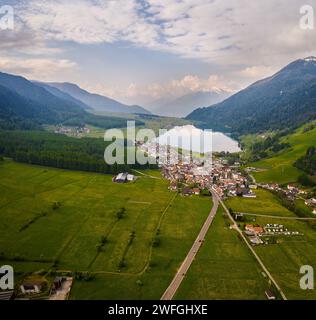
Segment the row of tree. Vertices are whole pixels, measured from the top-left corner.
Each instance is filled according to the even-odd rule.
[[[297,160],[295,163],[295,165],[298,169],[302,170],[308,174],[312,175],[316,174],[316,148],[314,147],[309,147],[305,155]]]
[[[106,142],[101,139],[86,138],[80,139],[39,131],[0,131],[0,154],[13,159],[18,162],[33,164],[66,169],[115,174],[124,171],[128,171],[133,168],[141,169],[150,168],[154,168],[157,166],[148,164],[144,165],[134,164],[136,165],[118,164],[108,165],[104,160],[104,150],[110,142]]]

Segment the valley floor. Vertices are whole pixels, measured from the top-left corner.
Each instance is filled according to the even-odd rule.
[[[6,263],[12,265],[18,275],[17,280],[22,279],[25,273],[51,269],[75,271],[89,271],[95,277],[89,281],[75,281],[71,294],[72,299],[159,299],[185,256],[209,212],[212,204],[210,198],[196,197],[185,198],[169,191],[167,182],[162,179],[154,179],[143,175],[133,184],[116,184],[112,182],[112,176],[62,170],[19,164],[6,160],[0,167],[0,217],[2,222],[0,228],[0,248],[2,264]],[[96,248],[102,236],[108,239],[100,251]],[[123,206],[126,210],[124,217],[118,220],[116,213]],[[52,205],[56,202],[60,203],[60,207],[54,210]],[[153,241],[158,239],[157,244],[153,247]]]
[[[17,286],[27,273],[38,272],[45,275],[49,270],[66,271],[88,271],[93,277],[88,281],[75,279],[70,299],[160,299],[192,245],[212,206],[210,198],[199,196],[184,197],[168,190],[168,182],[161,177],[157,170],[143,171],[136,182],[125,184],[113,183],[110,175],[77,172],[20,164],[7,160],[0,163],[0,256],[1,263],[14,266]],[[227,217],[220,208],[203,245],[176,295],[176,299],[265,299],[265,291],[269,286],[267,279],[249,250],[231,227]],[[284,223],[290,230],[297,231],[301,234],[294,238],[279,237],[277,243],[255,247],[256,251],[289,299],[316,299],[316,291],[304,291],[299,288],[299,268],[306,263],[316,267],[316,233],[312,222],[294,221],[283,221],[282,217],[294,217],[293,213],[282,207],[270,192],[257,189],[257,199],[231,198],[226,204],[235,211],[280,217],[280,221],[276,218],[247,216],[245,223],[264,225],[268,223]],[[127,210],[122,218],[118,218],[117,213],[123,207]],[[105,243],[99,248],[102,237],[106,239]]]

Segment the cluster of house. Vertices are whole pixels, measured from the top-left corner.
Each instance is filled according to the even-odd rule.
[[[156,160],[159,166],[159,167],[163,167],[165,165],[174,165],[181,161],[187,163],[191,162],[190,161],[190,154],[179,153],[177,149],[168,145],[159,144],[158,142],[146,142],[148,143],[140,142],[136,142],[137,147],[146,154],[150,157]]]
[[[68,135],[68,136],[81,137],[84,135],[82,134],[89,134],[91,130],[89,128],[85,127],[79,127],[71,128],[60,125],[55,129],[54,133]]]
[[[213,165],[212,171],[212,175],[213,187],[219,196],[223,198],[228,197],[235,197],[237,196],[247,198],[257,198],[255,191],[257,189],[257,185],[250,182],[248,177],[240,170],[240,164],[236,161],[234,165],[229,165],[225,163],[225,160],[215,159]]]
[[[285,189],[283,191],[289,199],[294,200],[298,198],[300,196],[305,195],[308,193],[305,191],[300,189],[293,185],[289,184],[288,183],[286,191]]]
[[[259,245],[264,243],[261,239],[260,237],[263,233],[264,231],[262,227],[260,226],[256,226],[248,224],[245,225],[245,230],[244,232],[248,238],[251,244],[255,245]]]
[[[312,209],[314,215],[315,213],[316,215],[316,199],[315,197],[310,199],[309,199],[305,201],[305,204]]]
[[[279,184],[274,183],[272,184],[260,184],[258,185],[264,189],[275,191],[280,191],[284,193],[287,197],[288,199],[294,201],[292,200],[298,199],[302,196],[306,195],[308,193],[305,191],[300,189],[294,185],[290,184],[289,183],[286,187],[286,189],[281,188]]]
[[[196,194],[196,195],[200,193],[200,190],[207,189],[211,187],[212,183],[211,168],[208,169],[203,163],[198,164],[193,162],[187,163],[180,162],[174,165],[164,165],[162,171],[163,176],[170,181],[169,189],[173,191],[177,191],[179,184],[183,184],[185,186],[182,191],[184,195]],[[197,187],[190,188],[189,185],[199,186]]]
[[[257,186],[249,183],[248,179],[243,175],[239,169],[239,165],[237,162],[235,165],[231,166],[225,163],[225,160],[219,159],[215,159],[210,163],[200,163],[196,161],[189,163],[184,163],[180,162],[174,165],[164,165],[162,172],[164,177],[170,181],[170,190],[174,191],[178,190],[179,183],[189,186],[190,185],[197,185],[201,191],[205,189],[210,190],[214,189],[221,198],[238,196],[246,198],[256,198],[255,190]],[[187,188],[183,188],[185,194],[197,194],[197,190],[190,190]]]
[[[278,224],[266,224],[264,227],[260,226],[255,226],[251,224],[247,224],[246,223],[244,232],[248,238],[250,242],[254,245],[258,245],[266,243],[262,240],[262,238],[260,237],[267,236],[276,236],[280,235],[289,236],[295,236],[300,235],[300,233],[296,231],[289,231],[284,225]]]
[[[302,197],[305,197],[308,193],[307,191],[299,189],[297,186],[290,184],[286,185],[286,189],[282,188],[279,184],[274,183],[272,184],[258,184],[261,188],[273,191],[278,191],[284,193],[289,200],[293,201],[297,199],[302,199]],[[312,209],[313,214],[316,214],[316,199],[315,197],[310,199],[305,200],[305,205]]]
[[[124,183],[131,182],[136,180],[136,176],[133,175],[128,173],[129,172],[124,172],[126,173],[119,173],[116,177],[115,175],[112,179],[113,182],[120,183]]]

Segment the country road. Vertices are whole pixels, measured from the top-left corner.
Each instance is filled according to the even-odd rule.
[[[181,265],[172,281],[169,286],[166,290],[160,300],[172,300],[183,280],[192,263],[194,260],[197,253],[201,247],[208,231],[210,227],[217,212],[219,203],[217,196],[212,192],[213,198],[213,206],[210,213],[201,229],[199,234],[192,246],[186,257]]]
[[[308,217],[293,217],[279,216],[271,215],[257,214],[249,213],[239,212],[235,212],[238,214],[242,214],[248,216],[252,216],[261,217],[277,219],[292,220],[312,221],[316,220],[316,218]]]

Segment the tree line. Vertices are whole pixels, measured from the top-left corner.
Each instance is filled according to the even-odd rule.
[[[102,139],[90,138],[83,138],[81,139],[73,138],[62,135],[39,131],[0,131],[0,156],[11,157],[14,161],[57,168],[92,172],[117,174],[119,172],[127,172],[133,168],[138,169],[155,168],[158,166],[149,164],[143,165],[136,164],[130,165],[125,164],[121,165],[117,164],[109,165],[104,162],[104,149],[112,142],[106,142]]]

